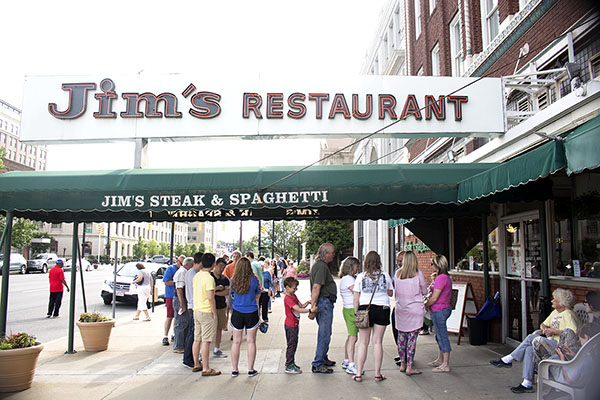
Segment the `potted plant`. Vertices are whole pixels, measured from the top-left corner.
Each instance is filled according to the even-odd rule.
[[[0,337],[0,392],[14,392],[24,390],[31,387],[34,376],[39,354],[43,350],[43,345],[35,340],[34,336],[23,333],[18,333],[4,337]]]
[[[103,316],[97,312],[91,313],[82,313],[77,323],[83,342],[85,350],[89,352],[102,351],[107,349],[112,329],[114,325],[114,321],[107,317]]]

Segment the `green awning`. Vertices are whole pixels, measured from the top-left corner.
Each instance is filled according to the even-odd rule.
[[[462,203],[482,198],[541,179],[550,175],[566,166],[564,144],[559,141],[551,141],[516,157],[471,177],[466,178],[459,183],[458,194],[458,202]]]
[[[566,171],[568,175],[581,172],[584,170],[594,169],[600,166],[600,115],[582,125],[566,136],[565,148],[567,161],[567,167]]]
[[[414,220],[412,219],[407,219],[402,218],[398,219],[389,219],[388,222],[388,227],[390,228],[398,226],[404,225]]]
[[[435,215],[454,212],[443,206],[456,205],[458,182],[493,167],[497,164],[396,164],[392,165],[332,165],[312,167],[271,186],[275,182],[298,170],[293,167],[208,169],[151,169],[62,172],[10,172],[0,176],[0,211],[14,210],[16,216],[51,222],[68,221],[135,221],[277,219],[308,219],[315,218],[374,219],[405,218],[430,214]]]

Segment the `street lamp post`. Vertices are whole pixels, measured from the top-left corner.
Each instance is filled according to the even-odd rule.
[[[298,244],[297,253],[297,262],[298,266],[301,258],[301,241],[300,243],[301,238],[301,234],[299,232],[297,235],[297,246]]]

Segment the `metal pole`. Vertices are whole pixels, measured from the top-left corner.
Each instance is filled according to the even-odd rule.
[[[108,264],[110,264],[110,232],[111,224],[109,221],[107,224],[107,240],[106,251],[108,259]]]
[[[83,266],[81,257],[81,253],[78,251],[78,256],[77,258],[79,262],[79,268],[81,281],[82,297],[84,309],[84,312],[87,313],[87,303],[86,301],[85,290],[83,272]],[[73,272],[75,258],[73,258],[72,261],[72,274]],[[78,245],[78,249],[81,248]],[[85,223],[84,226],[85,228]]]
[[[80,259],[82,254],[84,259],[85,257],[85,252],[86,234],[86,224],[84,221],[83,226],[82,237],[81,248],[81,252]]]
[[[170,262],[172,263],[176,262],[174,260],[174,246],[175,226],[175,221],[173,221],[172,224],[171,229],[170,248]]]
[[[243,236],[242,231],[243,225],[243,221],[240,221],[240,234],[239,249],[242,253],[243,255]]]
[[[487,215],[482,213],[482,221],[481,228],[483,248],[483,264],[484,294],[484,298],[488,299],[490,295],[489,267],[489,259],[487,227]]]
[[[541,259],[541,277],[542,281],[541,288],[542,295],[540,299],[542,311],[541,317],[545,318],[551,313],[551,290],[549,276],[548,248],[547,226],[547,219],[546,206],[545,202],[542,202],[539,207],[540,233],[540,239],[541,247],[540,245]]]
[[[259,219],[258,224],[258,257],[260,257],[261,253],[261,222]]]
[[[10,265],[10,254],[12,234],[13,211],[7,211],[6,215],[4,232],[3,235],[3,254],[2,277],[2,288],[0,304],[0,336],[3,337],[6,335],[8,299],[9,279]]]
[[[69,313],[68,330],[68,345],[67,354],[71,354],[75,353],[74,348],[74,336],[75,314],[75,305],[76,283],[76,271],[72,270],[76,267],[75,261],[79,247],[78,238],[78,223],[73,221],[72,253],[71,272],[70,295]]]
[[[154,313],[155,303],[155,286],[156,274],[153,273],[152,276],[152,305],[151,303],[152,309],[152,313]]]
[[[115,256],[113,274],[113,291],[112,312],[112,318],[115,319],[116,311],[116,286],[117,266],[117,265],[118,243],[119,242],[115,242]]]
[[[274,255],[275,231],[275,222],[273,219],[272,224],[272,233],[271,238],[272,242],[271,249],[271,259],[274,259],[275,256]]]

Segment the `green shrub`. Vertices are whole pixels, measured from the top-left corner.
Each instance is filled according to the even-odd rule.
[[[35,336],[24,333],[16,333],[6,337],[0,338],[0,350],[16,349],[21,348],[26,348],[31,347],[35,345]]]
[[[97,312],[92,312],[94,313],[81,313],[80,315],[79,322],[85,322],[83,323],[92,322],[99,322],[108,321],[111,319],[107,317],[106,317],[101,314]]]

